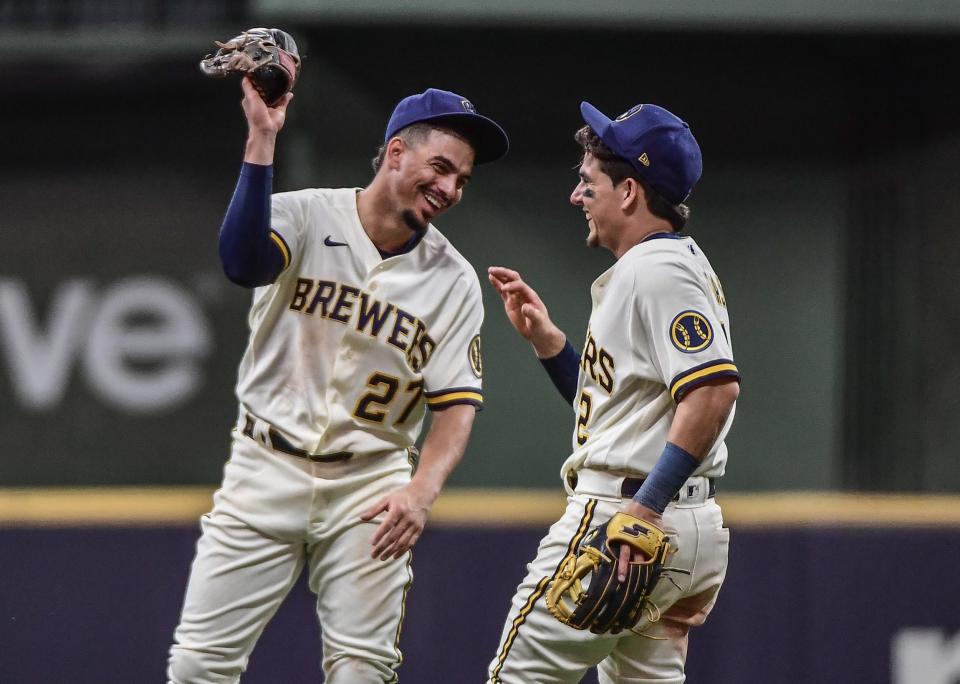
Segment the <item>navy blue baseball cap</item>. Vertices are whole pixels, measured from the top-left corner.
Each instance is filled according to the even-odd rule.
[[[611,150],[630,164],[644,180],[669,202],[677,206],[686,200],[702,173],[702,158],[699,146],[688,124],[664,108],[651,104],[638,104],[614,119],[610,119],[589,103],[581,102],[581,113],[584,120]]]
[[[384,142],[389,141],[399,130],[416,123],[434,123],[448,128],[460,134],[470,142],[475,152],[475,164],[482,164],[496,160],[504,156],[509,148],[509,140],[503,129],[491,119],[478,114],[473,104],[463,96],[444,90],[430,88],[423,92],[409,96],[400,101],[393,112],[387,126]]]

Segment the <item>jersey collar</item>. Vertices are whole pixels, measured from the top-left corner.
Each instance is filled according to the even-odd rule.
[[[659,239],[682,239],[688,236],[678,232],[657,232],[659,233],[654,233],[647,236],[640,242],[642,243],[650,240]]]
[[[407,253],[413,250],[422,240],[426,234],[426,230],[421,231],[412,231],[412,235],[405,245],[403,245],[398,251],[388,251],[377,248],[382,258],[385,259]]]

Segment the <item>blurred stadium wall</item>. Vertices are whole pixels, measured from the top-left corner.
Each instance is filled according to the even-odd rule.
[[[608,254],[586,250],[581,214],[566,203],[575,178],[579,101],[588,100],[612,115],[640,101],[662,103],[689,121],[704,150],[705,175],[693,195],[691,232],[706,250],[724,282],[743,387],[720,496],[735,531],[731,575],[716,614],[691,651],[691,681],[953,683],[960,668],[956,583],[940,571],[958,566],[960,362],[947,342],[960,336],[960,169],[960,95],[944,75],[958,71],[960,2],[910,2],[614,1],[574,2],[305,0],[118,2],[0,0],[0,49],[8,79],[0,94],[4,138],[0,188],[0,639],[0,682],[154,681],[176,616],[199,516],[227,456],[236,366],[245,343],[249,294],[225,282],[216,257],[216,232],[239,167],[245,131],[237,82],[204,80],[195,63],[220,40],[252,25],[278,25],[296,35],[306,59],[277,166],[276,189],[364,183],[391,106],[402,96],[434,85],[464,93],[512,134],[510,157],[475,174],[465,203],[439,225],[481,273],[490,263],[516,267],[540,290],[560,325],[577,341],[589,314],[589,283],[611,263]],[[442,678],[423,667],[431,640],[481,630],[461,623],[475,616],[487,639],[455,650],[479,669],[491,653],[507,601],[544,527],[563,504],[557,472],[570,447],[572,415],[508,325],[493,292],[485,288],[485,411],[418,555],[407,647],[411,681],[480,681],[479,672]],[[451,604],[462,590],[443,577],[467,572],[449,558],[471,558],[491,605]],[[283,618],[250,681],[274,682],[294,618]],[[910,559],[900,574],[863,580],[894,557]],[[293,600],[307,626],[303,649],[315,647],[306,595]],[[766,654],[754,662],[734,657],[748,642]],[[38,664],[50,642],[67,645],[63,656]],[[311,681],[298,660],[284,681]],[[94,646],[88,634],[106,627],[113,638]],[[868,636],[852,638],[877,611]],[[474,544],[450,556],[447,545]]]

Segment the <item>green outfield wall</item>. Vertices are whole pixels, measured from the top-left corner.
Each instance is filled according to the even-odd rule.
[[[451,31],[429,26],[291,26],[308,56],[277,160],[276,188],[364,184],[391,107],[402,96],[433,85],[463,92],[511,133],[512,151],[504,162],[478,169],[462,204],[439,225],[482,274],[490,263],[516,267],[540,290],[554,317],[578,346],[585,333],[591,281],[612,263],[608,254],[585,249],[583,216],[568,204],[578,152],[572,139],[582,98],[615,115],[640,100],[662,103],[690,121],[704,151],[704,177],[691,199],[691,229],[723,281],[731,311],[734,351],[744,379],[723,487],[731,491],[837,489],[956,491],[960,486],[955,450],[960,428],[950,343],[960,331],[956,240],[960,95],[942,87],[935,74],[958,59],[949,36],[842,35],[812,31],[744,34],[719,30],[480,27]],[[124,65],[89,54],[83,66],[50,58],[12,92],[0,94],[8,135],[0,190],[0,486],[211,485],[219,479],[236,410],[231,392],[245,340],[249,293],[229,284],[220,273],[215,238],[240,163],[244,133],[238,84],[203,80],[195,65],[210,46],[196,45]],[[452,486],[557,489],[560,465],[569,452],[573,418],[530,352],[509,328],[493,292],[484,284],[485,405],[464,462],[452,477]]]

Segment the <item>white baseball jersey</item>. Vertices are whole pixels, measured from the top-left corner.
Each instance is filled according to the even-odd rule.
[[[384,259],[364,231],[357,212],[357,188],[338,189],[309,189],[272,195],[271,237],[284,254],[286,267],[274,284],[256,289],[248,321],[252,332],[240,366],[237,393],[242,408],[280,431],[295,446],[314,455],[345,451],[368,454],[412,446],[421,429],[426,407],[439,408],[460,403],[482,406],[480,335],[483,312],[480,288],[475,271],[432,224],[421,241],[410,252]]]
[[[563,466],[562,475],[584,468],[641,476],[650,472],[662,453],[677,405],[687,391],[714,377],[740,377],[733,360],[730,323],[721,284],[708,260],[692,237],[659,233],[634,246],[593,283],[591,290],[593,308],[581,359],[576,403],[577,421],[573,436],[573,452]],[[718,478],[724,474],[727,452],[724,440],[734,417],[733,409],[713,447],[694,474]]]

